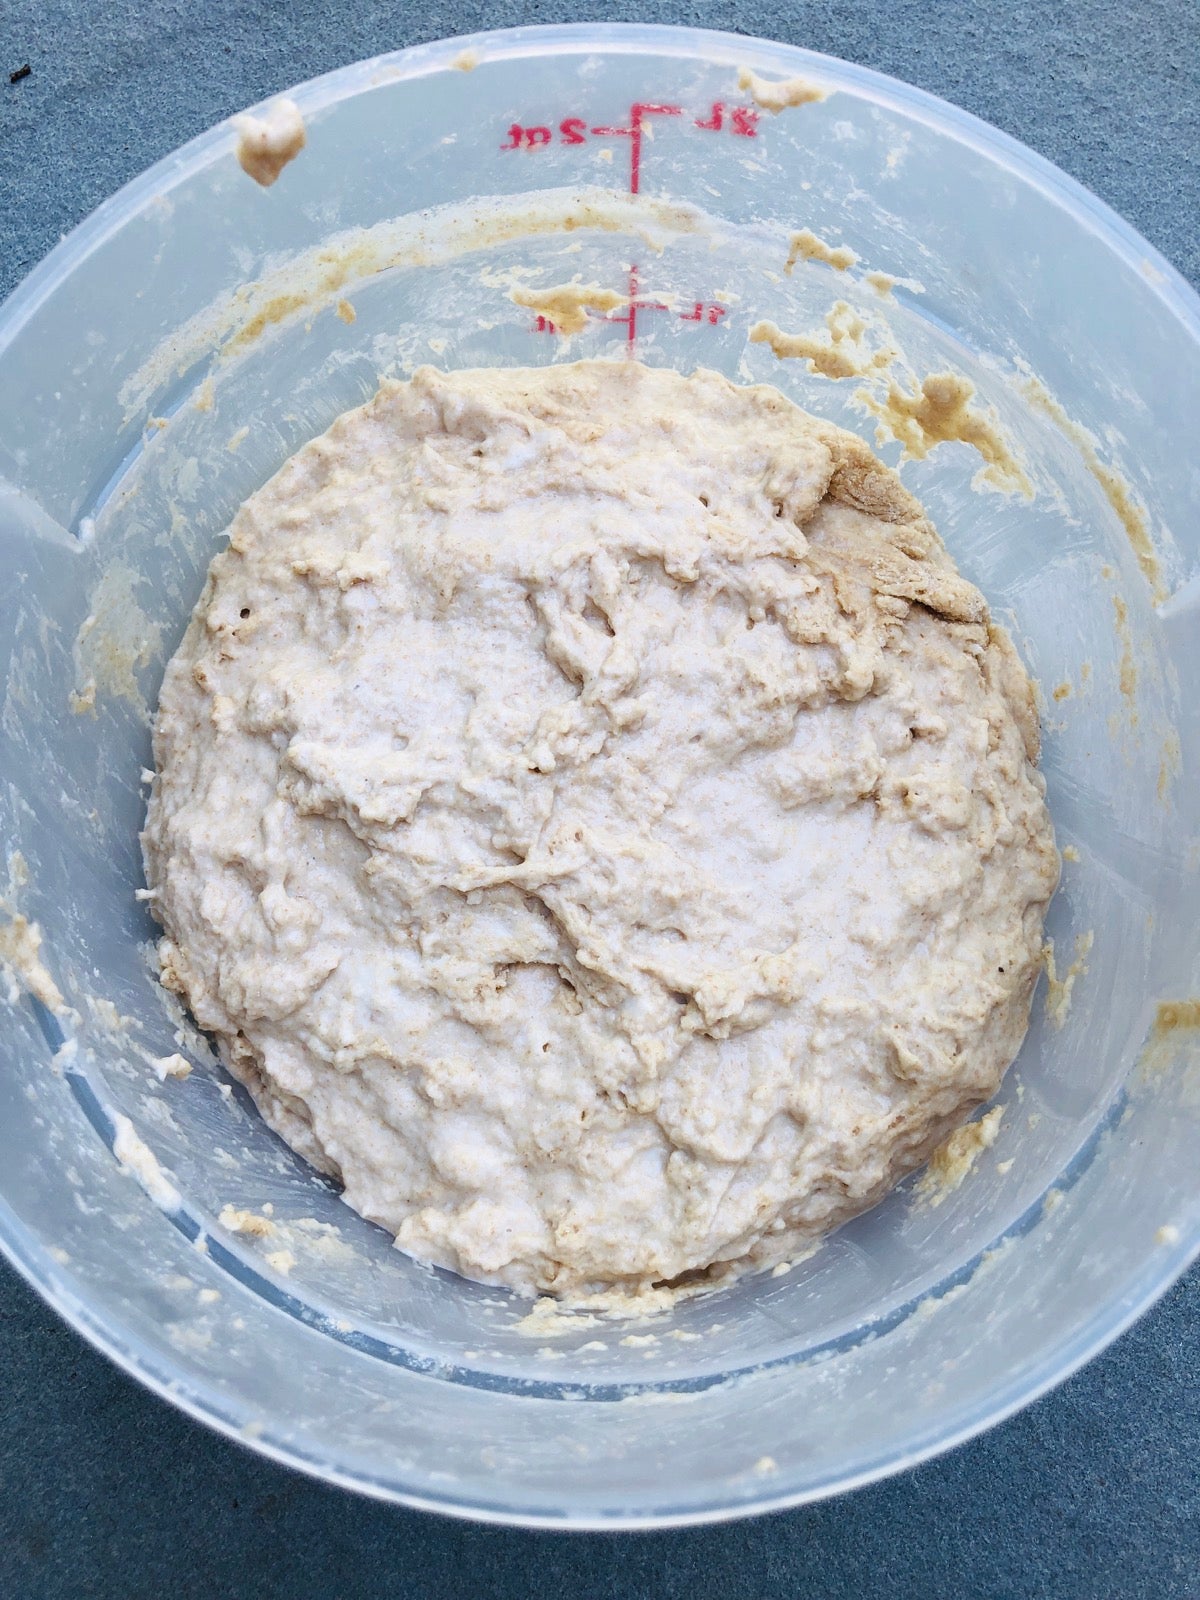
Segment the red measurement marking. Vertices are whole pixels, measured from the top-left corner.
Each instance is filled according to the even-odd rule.
[[[628,276],[629,298],[626,310],[601,316],[599,320],[618,323],[627,327],[627,343],[632,346],[637,338],[637,316],[639,311],[667,311],[671,308],[663,302],[646,299],[639,292],[638,267],[632,266]],[[698,324],[705,323],[715,327],[727,313],[727,308],[715,302],[694,301],[691,310],[678,313],[680,320]],[[556,334],[558,330],[556,324],[544,315],[537,315],[532,331],[537,333]]]
[[[529,149],[547,146],[551,143],[553,135],[549,126],[541,125],[524,127],[514,122],[508,130],[508,139],[500,145],[501,150]],[[564,142],[582,142],[582,140],[571,140],[566,138],[564,133]]]
[[[629,193],[637,195],[640,191],[640,173],[643,135],[645,131],[645,119],[650,116],[682,116],[682,108],[678,106],[653,104],[635,103],[631,107],[628,127],[593,127],[590,132],[597,136],[626,136],[630,138],[630,178]]]
[[[680,313],[681,320],[697,322],[705,321],[709,324],[715,326],[726,313],[726,308],[716,303],[694,302],[693,311]]]
[[[720,132],[725,125],[726,114],[728,114],[730,132],[736,135],[746,137],[756,137],[759,113],[749,108],[740,106],[728,107],[722,102],[713,103],[708,117],[695,119],[694,125],[700,130]]]
[[[629,137],[631,141],[631,193],[639,193],[642,143],[646,117],[656,115],[675,116],[683,114],[681,107],[643,103],[631,106],[628,126],[596,126],[589,129],[586,119],[576,116],[564,117],[554,129],[550,124],[536,125],[510,124],[506,139],[499,148],[504,151],[545,148],[555,143],[576,146],[586,144],[588,134],[598,137]],[[693,118],[693,125],[699,130],[720,132],[725,129],[737,136],[756,137],[759,112],[744,106],[729,106],[719,101],[713,103],[708,116]]]
[[[585,145],[588,133],[595,137],[628,137],[630,142],[629,194],[640,194],[643,141],[649,117],[681,117],[684,109],[677,105],[636,102],[631,105],[626,126],[591,126],[581,117],[566,117],[557,124],[558,142],[565,145]],[[639,312],[652,311],[667,312],[670,308],[662,302],[642,298],[639,287],[639,268],[635,263],[628,270],[628,297],[625,311],[607,314],[604,320],[625,325],[627,350],[632,355],[636,343]],[[758,113],[746,107],[728,107],[722,102],[714,102],[707,117],[694,119],[695,128],[720,133],[726,126],[735,136],[756,137]],[[555,139],[550,125],[526,125],[512,123],[500,150],[536,149],[550,145]],[[695,301],[692,310],[679,313],[680,320],[716,326],[726,314],[726,308],[713,302]],[[556,333],[555,324],[542,314],[536,318],[535,332]]]
[[[637,337],[637,319],[639,311],[666,311],[670,308],[661,302],[641,298],[639,290],[638,266],[630,265],[628,277],[628,301],[626,309],[620,313],[608,313],[605,319],[611,322],[623,324],[627,327],[627,345],[631,353]]]

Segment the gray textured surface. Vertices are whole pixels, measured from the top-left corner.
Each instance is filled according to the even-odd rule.
[[[392,1596],[735,1597],[763,1596],[1019,1600],[1200,1600],[1200,1273],[1193,1272],[1140,1324],[1062,1389],[987,1436],[904,1477],[829,1504],[726,1528],[652,1535],[576,1537],[469,1528],[372,1504],[308,1482],[208,1434],[136,1388],[56,1321],[7,1269],[0,1267],[0,1600],[82,1597],[362,1597]],[[378,51],[477,28],[591,17],[691,23],[780,38],[862,62],[943,95],[1021,138],[1097,191],[1196,283],[1200,283],[1200,10],[1194,0],[1138,0],[1138,4],[844,0],[736,5],[667,0],[637,6],[448,2],[407,9],[366,0],[266,0],[253,10],[233,0],[108,0],[0,0],[0,295],[6,295],[58,238],[126,180],[215,120],[288,84]],[[7,74],[27,61],[33,73],[11,86]]]

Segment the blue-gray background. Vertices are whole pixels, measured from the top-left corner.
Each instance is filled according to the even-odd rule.
[[[7,1268],[0,1265],[0,1599],[207,1600],[213,1597],[349,1600],[418,1596],[646,1600],[807,1597],[883,1600],[1200,1600],[1200,1271],[1195,1270],[1103,1357],[1022,1415],[934,1464],[836,1502],[729,1527],[658,1534],[579,1536],[474,1528],[370,1503],[312,1483],[214,1437],[133,1386],[57,1321]],[[562,0],[436,0],[420,5],[359,0],[0,0],[0,298],[96,204],[171,149],[229,113],[298,81],[384,50],[488,27],[594,18],[697,24],[786,40],[872,66],[948,98],[1020,138],[1098,192],[1200,287],[1200,5],[1194,0],[747,0],[657,0],[587,8]],[[31,75],[12,85],[8,74],[29,62]]]

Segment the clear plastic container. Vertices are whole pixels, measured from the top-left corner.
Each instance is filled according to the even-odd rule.
[[[0,1101],[0,1242],[21,1271],[89,1339],[173,1403],[275,1458],[375,1495],[497,1521],[608,1527],[707,1520],[823,1496],[911,1464],[998,1420],[1063,1377],[1122,1329],[1183,1267],[1200,1243],[1200,1067],[1193,1028],[1151,1038],[1158,1002],[1197,994],[1197,806],[1197,764],[1200,304],[1171,268],[1093,197],[1015,142],[917,91],[831,59],[729,36],[652,27],[527,29],[419,48],[340,71],[297,90],[310,144],[269,192],[237,168],[229,124],[216,127],[118,194],[53,252],[0,312],[0,536],[4,557],[1,835],[11,869],[7,905],[39,923],[45,962],[79,1018],[58,1018],[15,989],[5,1009]],[[638,1325],[528,1318],[529,1304],[411,1263],[272,1136],[156,985],[137,840],[156,686],[235,506],[337,413],[416,365],[519,364],[621,354],[776,383],[802,404],[874,438],[854,391],[747,339],[755,319],[807,331],[841,298],[887,326],[917,375],[948,367],[968,375],[1025,461],[1034,499],[972,489],[980,456],[952,442],[903,467],[962,567],[1008,621],[1046,694],[1044,772],[1067,867],[1049,919],[1060,975],[1094,934],[1061,1029],[1037,998],[1029,1039],[996,1100],[1005,1110],[997,1141],[938,1206],[910,1184],[784,1275],[747,1279]],[[513,283],[629,285],[636,272],[637,317],[595,316],[570,346],[509,298]],[[743,66],[770,78],[811,76],[830,97],[771,115],[737,85]],[[1110,468],[1127,480],[1162,558],[1156,606]],[[785,273],[789,233],[802,227],[856,252],[850,271],[805,261]],[[225,1207],[274,1210],[269,1238],[236,1231],[217,1220]],[[178,1030],[197,1070],[161,1084],[150,1063],[176,1051]],[[117,1118],[127,1118],[166,1178],[136,1172]],[[1031,374],[1063,405],[1070,423],[1029,401]],[[871,269],[901,280],[886,299]]]

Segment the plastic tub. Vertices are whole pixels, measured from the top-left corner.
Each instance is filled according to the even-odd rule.
[[[39,923],[44,963],[77,1015],[57,1016],[13,985],[0,1079],[0,1239],[14,1263],[72,1324],[148,1385],[210,1424],[308,1472],[379,1496],[493,1520],[586,1527],[694,1522],[816,1498],[904,1467],[998,1420],[1063,1377],[1116,1334],[1179,1273],[1200,1243],[1196,1029],[1154,1030],[1158,1002],[1196,995],[1197,795],[1197,678],[1200,305],[1170,267],[1090,195],[1014,142],[921,93],[841,62],[729,36],[655,27],[527,29],[416,49],[346,69],[297,90],[310,144],[269,192],[238,170],[229,125],[217,127],[122,191],[55,250],[0,312],[0,526],[5,564],[2,834],[10,870],[6,907]],[[873,437],[856,390],[747,340],[756,319],[816,330],[838,298],[901,347],[914,377],[948,367],[969,377],[1022,461],[1034,498],[971,485],[983,461],[966,443],[946,443],[903,468],[963,568],[1009,621],[1046,695],[1044,771],[1067,867],[1049,920],[1060,974],[1075,961],[1074,994],[1037,998],[1029,1039],[1001,1091],[999,1137],[939,1205],[912,1183],[784,1275],[744,1280],[637,1326],[528,1316],[529,1304],[409,1262],[272,1136],[156,986],[137,839],[156,685],[234,507],[338,412],[414,366],[530,363],[624,353],[776,383],[804,405]],[[569,346],[509,293],[577,279],[629,290],[634,270],[638,308],[593,318]],[[809,75],[830,97],[771,115],[737,85],[742,66],[771,78]],[[805,259],[784,272],[790,232],[801,227],[858,255],[848,271]],[[161,1083],[151,1065],[180,1045],[198,1069]],[[267,1208],[270,1234],[238,1232],[236,1210]],[[1140,515],[1159,554],[1138,550]]]

